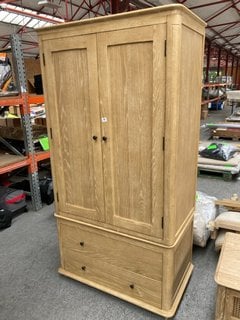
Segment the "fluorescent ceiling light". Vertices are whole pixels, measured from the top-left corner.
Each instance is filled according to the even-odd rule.
[[[49,26],[60,23],[64,22],[64,19],[57,18],[46,14],[40,13],[36,11],[28,9],[25,9],[21,7],[8,4],[4,3],[3,3],[1,4],[0,5],[0,22],[10,23],[11,24],[16,25],[20,25],[26,27],[36,29],[34,28]]]

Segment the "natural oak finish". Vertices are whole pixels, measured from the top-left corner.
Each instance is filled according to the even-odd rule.
[[[192,242],[192,223],[189,223],[185,231],[181,236],[180,240],[174,248],[145,242],[141,240],[127,237],[124,235],[102,229],[97,229],[79,222],[71,221],[58,215],[58,224],[60,243],[60,248],[62,265],[59,272],[68,276],[81,278],[81,282],[100,285],[102,290],[109,293],[113,290],[115,296],[124,295],[126,300],[130,302],[134,298],[134,303],[140,306],[144,303],[146,309],[167,316],[172,316],[175,312],[193,268],[191,261],[192,255],[192,251],[188,244]]]
[[[226,208],[231,211],[240,211],[240,202],[236,200],[228,199],[223,199],[221,200],[217,200],[215,201],[215,205],[216,205],[218,209],[220,205],[221,206],[222,206]]]
[[[105,291],[161,315],[172,316],[175,312],[191,274],[192,224],[195,200],[198,142],[201,96],[202,59],[204,43],[204,22],[181,5],[169,5],[156,8],[86,20],[43,29],[39,31],[42,70],[47,111],[56,202],[56,216],[58,220],[61,261],[60,273]]]
[[[240,234],[232,233],[228,232],[230,233],[226,233],[222,249],[217,267],[215,276],[215,280],[218,285],[217,298],[215,318],[217,320],[235,320],[240,319]]]
[[[137,232],[162,238],[162,232],[161,221],[163,213],[163,158],[162,143],[164,132],[164,107],[165,95],[164,86],[159,87],[159,83],[165,83],[164,43],[163,39],[166,32],[166,25],[150,26],[110,32],[98,35],[98,60],[101,61],[99,74],[100,92],[107,93],[102,95],[101,104],[102,114],[109,120],[102,125],[103,135],[108,137],[110,142],[103,144],[104,178],[105,186],[106,221],[111,225],[128,229]],[[108,69],[108,74],[104,71]]]
[[[97,66],[97,62],[95,58],[96,46],[96,39],[95,35],[83,36],[79,36],[74,38],[70,37],[63,42],[61,39],[56,39],[46,44],[46,58],[53,63],[47,68],[47,73],[51,74],[52,83],[51,85],[55,84],[48,99],[48,105],[54,109],[49,109],[49,113],[53,112],[55,125],[51,123],[54,142],[52,145],[54,161],[56,172],[59,193],[59,210],[84,218],[85,217],[92,220],[104,221],[104,209],[102,165],[101,148],[100,143],[92,139],[93,136],[101,137],[99,102],[97,93],[98,91],[98,82],[96,70]],[[48,52],[52,57],[47,56]]]

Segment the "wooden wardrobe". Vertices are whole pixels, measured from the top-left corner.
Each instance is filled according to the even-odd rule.
[[[61,259],[60,273],[121,298],[163,316],[170,317],[175,313],[192,271],[192,227],[195,199],[201,96],[202,62],[203,56],[205,23],[182,5],[169,5],[64,24],[39,30],[42,69],[48,121],[48,129],[51,145],[51,157],[53,170],[56,211]]]

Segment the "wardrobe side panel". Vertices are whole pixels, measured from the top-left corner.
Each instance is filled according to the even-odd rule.
[[[179,100],[177,140],[176,149],[177,158],[176,159],[176,216],[175,225],[176,231],[180,230],[186,219],[193,214],[195,204],[197,169],[197,163],[199,136],[200,124],[201,96],[203,50],[204,38],[203,34],[198,33],[194,31],[188,26],[182,25],[181,37],[180,62],[181,69],[180,72],[180,86],[179,90],[180,96]]]

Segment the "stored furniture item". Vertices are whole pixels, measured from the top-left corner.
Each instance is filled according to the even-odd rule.
[[[76,22],[39,30],[44,88],[47,105],[49,133],[53,160],[54,184],[61,256],[60,273],[95,287],[161,315],[172,316],[175,312],[192,271],[192,226],[195,198],[199,125],[201,98],[202,57],[204,40],[204,23],[182,5],[170,5],[151,9]]]
[[[224,243],[222,249],[217,267],[215,276],[215,280],[218,285],[215,320],[236,320],[240,319],[240,235],[233,233],[226,233]]]
[[[209,222],[208,227],[211,232],[211,239],[215,240],[215,250],[217,251],[221,250],[224,240],[225,235],[227,232],[240,233],[240,203],[238,199],[238,195],[234,193],[230,199],[226,199],[216,200],[215,202],[217,213],[216,219]],[[220,212],[220,205],[229,211]]]

